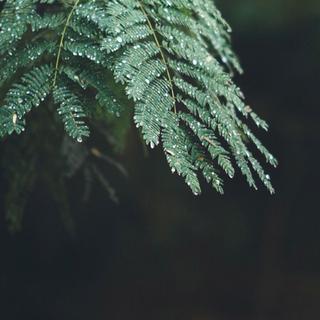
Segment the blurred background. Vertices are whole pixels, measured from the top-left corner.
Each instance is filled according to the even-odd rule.
[[[320,261],[319,152],[320,142],[319,127],[320,105],[319,96],[320,76],[320,0],[216,0],[217,4],[233,28],[233,43],[246,73],[238,78],[237,82],[246,94],[247,101],[270,125],[270,133],[259,135],[278,158],[281,166],[271,172],[277,193],[272,197],[262,188],[257,192],[251,191],[241,177],[226,182],[224,196],[220,196],[203,183],[204,195],[195,198],[180,178],[170,173],[161,150],[145,153],[133,129],[129,132],[127,148],[120,157],[129,174],[129,179],[113,179],[120,200],[119,204],[112,203],[102,188],[96,187],[89,201],[85,203],[80,200],[77,176],[70,180],[69,195],[73,220],[69,229],[65,228],[49,190],[37,184],[27,203],[21,231],[13,234],[8,230],[3,207],[0,208],[0,319],[93,320],[107,319],[154,320],[295,320],[320,318]],[[0,172],[0,203],[3,204],[6,185]]]

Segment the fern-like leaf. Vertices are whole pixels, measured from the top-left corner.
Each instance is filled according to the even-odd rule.
[[[84,119],[95,114],[97,104],[109,112],[121,117],[121,110],[128,106],[120,106],[113,93],[114,81],[123,86],[125,95],[134,102],[134,123],[140,128],[145,142],[152,148],[161,144],[172,172],[182,176],[195,194],[201,193],[199,174],[219,192],[223,193],[223,174],[231,178],[236,174],[236,166],[242,172],[250,186],[256,188],[255,174],[270,191],[274,192],[269,178],[251,150],[252,143],[271,165],[276,166],[277,162],[252,131],[249,121],[267,131],[268,126],[244,101],[244,96],[233,80],[233,72],[243,72],[230,44],[230,33],[231,29],[211,0],[161,0],[59,1],[16,0],[6,2],[0,14],[0,50],[1,64],[0,86],[10,86],[0,111],[0,136],[24,130],[24,116],[34,107],[39,105],[46,96],[51,95],[69,135],[80,142],[90,134]],[[19,84],[10,85],[13,78],[22,72],[26,72],[21,78]]]

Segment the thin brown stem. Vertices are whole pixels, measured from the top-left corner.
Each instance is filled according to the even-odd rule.
[[[140,8],[147,20],[148,26],[152,33],[156,44],[159,50],[161,57],[162,60],[166,68],[167,78],[168,81],[170,86],[172,99],[173,99],[173,107],[174,113],[177,113],[176,106],[176,98],[173,86],[173,82],[172,77],[170,73],[169,67],[162,49],[158,38],[156,32],[148,15],[145,9],[144,8],[143,4],[139,1]]]
[[[64,40],[66,32],[70,22],[72,16],[76,8],[80,1],[81,0],[76,0],[70,12],[67,17],[66,22],[63,29],[60,40],[59,45],[59,47],[56,59],[55,66],[55,70],[53,80],[53,87],[55,87],[57,79],[58,72],[59,70],[59,66],[61,58],[61,55],[64,44]]]

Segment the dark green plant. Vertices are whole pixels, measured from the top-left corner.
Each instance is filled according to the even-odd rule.
[[[57,112],[68,135],[80,143],[86,139],[97,118],[104,119],[122,117],[129,113],[130,104],[123,99],[124,94],[134,102],[134,123],[139,127],[146,144],[152,148],[160,144],[172,171],[182,176],[195,195],[201,192],[198,176],[199,172],[218,192],[223,193],[223,172],[232,179],[237,165],[251,187],[256,188],[252,168],[271,193],[274,192],[270,179],[249,148],[252,143],[263,155],[267,162],[276,167],[277,161],[261,143],[244,121],[251,119],[257,126],[267,130],[267,124],[256,115],[250,107],[245,104],[243,94],[233,81],[233,70],[241,72],[241,68],[230,46],[230,28],[214,5],[211,0],[36,0],[8,0],[3,3],[0,16],[0,89],[5,93],[0,111],[0,136],[5,137],[15,132],[19,134],[25,130],[26,117],[36,107],[48,107],[55,122],[53,112]]]

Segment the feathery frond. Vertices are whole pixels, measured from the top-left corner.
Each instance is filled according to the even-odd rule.
[[[243,72],[230,44],[230,33],[231,29],[211,0],[90,0],[54,1],[18,0],[5,2],[0,14],[0,88],[9,88],[0,108],[0,136],[3,137],[14,132],[21,133],[25,127],[25,118],[30,111],[44,102],[47,97],[53,100],[68,135],[80,142],[89,136],[89,127],[84,123],[94,117],[97,104],[110,113],[121,117],[121,110],[128,108],[128,104],[120,104],[114,93],[115,86],[123,86],[125,95],[134,102],[134,122],[141,130],[144,141],[152,148],[161,144],[171,170],[182,176],[195,195],[201,192],[198,174],[202,175],[219,193],[223,193],[223,175],[232,178],[236,173],[236,165],[245,177],[249,185],[256,188],[254,171],[271,193],[275,192],[269,178],[251,150],[252,143],[271,165],[276,166],[277,162],[249,128],[248,121],[267,131],[268,126],[244,101],[244,96],[233,80],[233,72]],[[17,84],[12,84],[12,79],[18,79]]]

